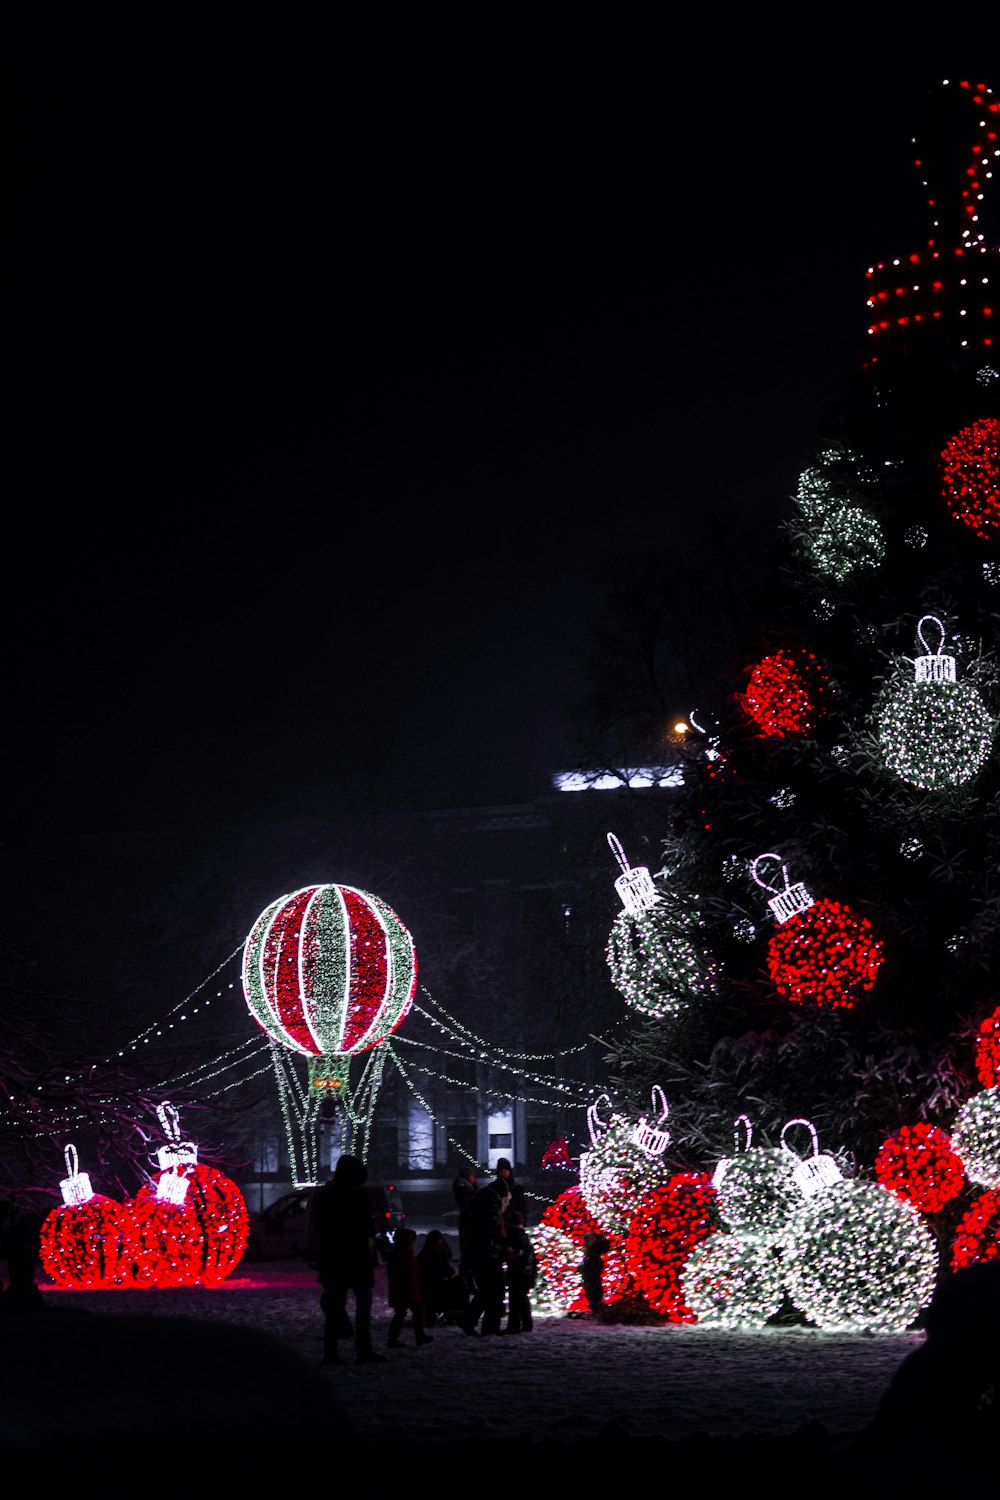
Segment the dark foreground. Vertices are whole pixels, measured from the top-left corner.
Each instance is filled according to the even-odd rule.
[[[876,1338],[792,1327],[739,1333],[685,1326],[610,1326],[575,1319],[539,1320],[530,1336],[467,1339],[456,1326],[436,1327],[433,1344],[417,1349],[407,1328],[401,1350],[384,1350],[388,1308],[376,1297],[376,1345],[390,1356],[382,1365],[321,1367],[318,1290],[309,1272],[292,1264],[238,1273],[222,1288],[156,1292],[44,1293],[44,1312],[0,1318],[0,1456],[6,1478],[41,1478],[49,1467],[141,1476],[143,1492],[229,1494],[234,1485],[294,1490],[358,1477],[368,1495],[434,1493],[471,1482],[518,1490],[543,1479],[571,1490],[682,1482],[710,1488],[760,1483],[772,1494],[935,1493],[939,1485],[985,1481],[996,1494],[1000,1319],[996,1273],[973,1279],[972,1316],[957,1304],[923,1332]]]

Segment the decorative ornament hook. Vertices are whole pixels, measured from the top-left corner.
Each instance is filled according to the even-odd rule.
[[[588,1127],[592,1144],[596,1147],[600,1139],[600,1135],[608,1130],[609,1124],[602,1121],[598,1111],[598,1107],[602,1101],[606,1101],[609,1108],[613,1111],[613,1102],[608,1094],[603,1093],[588,1106],[587,1115]]]
[[[917,636],[924,649],[925,654],[939,654],[942,650],[946,636],[945,628],[941,620],[936,615],[928,614],[922,616],[917,626]],[[925,638],[923,632],[923,626],[928,621],[933,622],[938,628],[940,635],[936,653],[932,651],[931,646]]]

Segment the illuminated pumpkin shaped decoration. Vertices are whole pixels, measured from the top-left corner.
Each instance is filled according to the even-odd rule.
[[[943,498],[951,514],[983,539],[1000,538],[1000,419],[990,417],[975,422],[958,432],[948,443],[941,454]]]
[[[93,1192],[88,1174],[79,1172],[77,1151],[73,1145],[68,1145],[64,1152],[68,1175],[60,1184],[64,1203],[51,1211],[43,1222],[40,1233],[40,1259],[46,1272],[59,1287],[89,1289],[114,1285],[119,1276],[123,1223],[123,1206],[108,1197]]]
[[[789,886],[786,867],[782,866],[784,889],[778,891],[757,876],[757,867],[763,859],[781,860],[777,854],[765,853],[753,861],[752,878],[765,889],[776,892],[768,903],[779,924],[769,943],[767,968],[778,992],[793,1003],[827,1009],[852,1008],[857,991],[871,989],[883,958],[883,943],[875,938],[871,924],[842,903],[825,899],[816,902],[801,883]]]
[[[416,986],[417,962],[412,938],[396,914],[376,896],[343,884],[313,885],[273,901],[255,922],[245,942],[242,974],[245,999],[255,1020],[279,1046],[308,1058],[311,1091],[346,1090],[350,1057],[378,1045],[402,1022],[411,1005]]]
[[[180,1139],[176,1110],[166,1103],[157,1111],[169,1140],[157,1153],[161,1171],[135,1195],[127,1206],[128,1219],[123,1256],[128,1262],[127,1276],[135,1286],[217,1285],[224,1280],[242,1259],[248,1237],[249,1217],[240,1188],[219,1170],[197,1163],[197,1147]]]
[[[830,691],[829,682],[813,654],[803,649],[778,651],[764,658],[751,669],[746,689],[741,698],[743,708],[756,725],[759,733],[765,737],[805,736],[813,732],[825,714],[825,705]]]

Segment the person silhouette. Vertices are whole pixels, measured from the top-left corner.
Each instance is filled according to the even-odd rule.
[[[323,1364],[340,1363],[338,1340],[354,1337],[357,1363],[384,1362],[386,1357],[373,1351],[371,1321],[375,1263],[377,1256],[374,1219],[365,1186],[368,1176],[366,1165],[353,1155],[340,1156],[332,1178],[317,1191],[314,1208],[314,1219],[318,1242],[318,1280],[324,1288],[320,1300],[324,1315]],[[347,1312],[347,1291],[353,1291],[354,1310],[353,1326]]]

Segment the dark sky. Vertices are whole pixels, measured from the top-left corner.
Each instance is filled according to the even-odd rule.
[[[233,22],[96,20],[19,38],[8,60],[13,104],[13,498],[6,538],[8,848],[32,842],[39,864],[51,834],[189,828],[375,795],[401,806],[496,802],[532,794],[565,762],[571,704],[582,683],[589,612],[620,561],[666,547],[677,570],[705,567],[720,527],[767,541],[864,346],[866,265],[918,246],[929,230],[909,147],[917,103],[938,80],[1000,63],[989,7],[958,7],[923,35],[863,15],[818,39],[751,14],[739,23],[598,12],[376,14],[368,24],[281,13]]]

